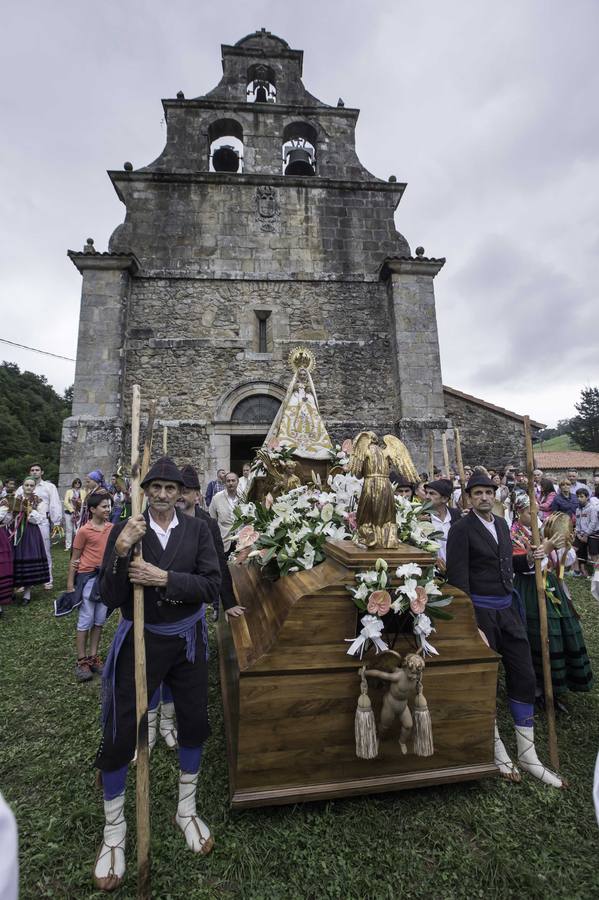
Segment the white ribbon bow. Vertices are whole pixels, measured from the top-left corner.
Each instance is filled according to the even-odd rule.
[[[381,651],[389,649],[387,645],[380,636],[384,627],[383,622],[378,617],[371,615],[366,615],[361,620],[363,627],[359,635],[356,639],[345,639],[345,642],[351,642],[351,645],[347,652],[348,655],[359,655],[361,659],[368,640],[372,641],[377,653]]]

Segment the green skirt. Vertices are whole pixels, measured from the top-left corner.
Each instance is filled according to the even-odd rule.
[[[550,572],[547,576],[547,611],[550,657],[553,689],[555,696],[569,691],[588,692],[593,685],[593,675],[583,636],[581,625],[574,613],[571,603],[554,573]],[[540,630],[536,584],[534,575],[516,574],[513,585],[522,597],[527,619],[526,626],[532,654],[532,658],[538,685],[543,688],[543,677]],[[550,598],[555,596],[556,603]]]

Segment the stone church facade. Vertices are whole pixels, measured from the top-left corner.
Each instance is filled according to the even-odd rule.
[[[222,49],[223,77],[217,87],[202,97],[163,100],[168,137],[162,154],[148,166],[108,172],[127,213],[112,235],[107,253],[97,253],[90,239],[82,252],[68,252],[83,278],[72,417],[64,421],[60,484],[98,465],[107,475],[130,455],[127,440],[132,384],[141,384],[142,414],[151,398],[157,400],[157,421],[168,426],[168,450],[180,463],[193,462],[205,482],[220,467],[238,466],[261,441],[289,382],[288,353],[300,343],[310,347],[318,361],[314,376],[322,414],[333,438],[342,439],[366,427],[398,434],[407,444],[419,468],[425,467],[430,429],[440,446],[440,433],[447,428],[440,364],[433,281],[445,260],[425,258],[420,247],[414,255],[393,220],[406,185],[376,178],[363,167],[355,152],[356,109],[325,105],[307,92],[301,81],[303,54],[264,29]],[[155,440],[154,457],[162,451],[160,435]]]

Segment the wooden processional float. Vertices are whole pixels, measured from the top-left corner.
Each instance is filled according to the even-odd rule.
[[[427,756],[415,755],[413,739],[401,748],[399,720],[378,737],[378,753],[371,759],[356,756],[355,718],[362,666],[376,668],[378,658],[372,646],[361,658],[347,654],[347,639],[359,634],[362,614],[354,605],[346,587],[355,584],[355,572],[374,568],[377,558],[384,558],[390,570],[409,562],[425,567],[434,564],[435,555],[395,540],[393,547],[366,547],[348,540],[326,542],[324,563],[269,581],[257,565],[231,565],[236,601],[245,608],[245,616],[218,621],[218,638],[231,802],[233,808],[266,806],[382,792],[468,780],[496,774],[493,750],[498,655],[487,647],[479,635],[470,598],[446,585],[442,593],[454,597],[450,607],[452,618],[435,622],[434,644],[439,655],[427,656],[423,682],[434,736],[434,752]],[[308,424],[319,429],[320,417],[308,366],[296,362],[296,372],[267,440],[284,439],[301,451],[301,441],[309,430],[297,402],[306,402],[306,393],[297,382],[298,369],[307,369],[309,397]],[[377,727],[387,683],[368,678],[368,690]],[[414,634],[384,635],[401,657],[416,650]],[[288,423],[301,423],[302,434],[293,431]]]

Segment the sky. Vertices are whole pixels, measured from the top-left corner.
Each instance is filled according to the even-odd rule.
[[[323,102],[361,108],[356,145],[362,163],[378,178],[393,175],[409,184],[396,214],[397,227],[413,248],[423,245],[426,255],[448,259],[434,282],[444,383],[550,425],[572,415],[582,387],[599,383],[597,272],[599,245],[599,4],[594,0],[451,0],[315,0],[206,3],[189,0],[105,0],[101,3],[31,1],[5,6],[0,73],[0,108],[4,136],[0,144],[0,338],[75,358],[81,278],[66,256],[67,249],[81,249],[89,236],[102,251],[125,212],[105,173],[131,159],[135,168],[156,159],[166,140],[160,100],[183,90],[187,98],[202,95],[217,85],[221,74],[220,48],[264,26],[304,53],[304,84]],[[73,381],[74,363],[18,350],[0,342],[0,358],[45,376],[60,392]]]

